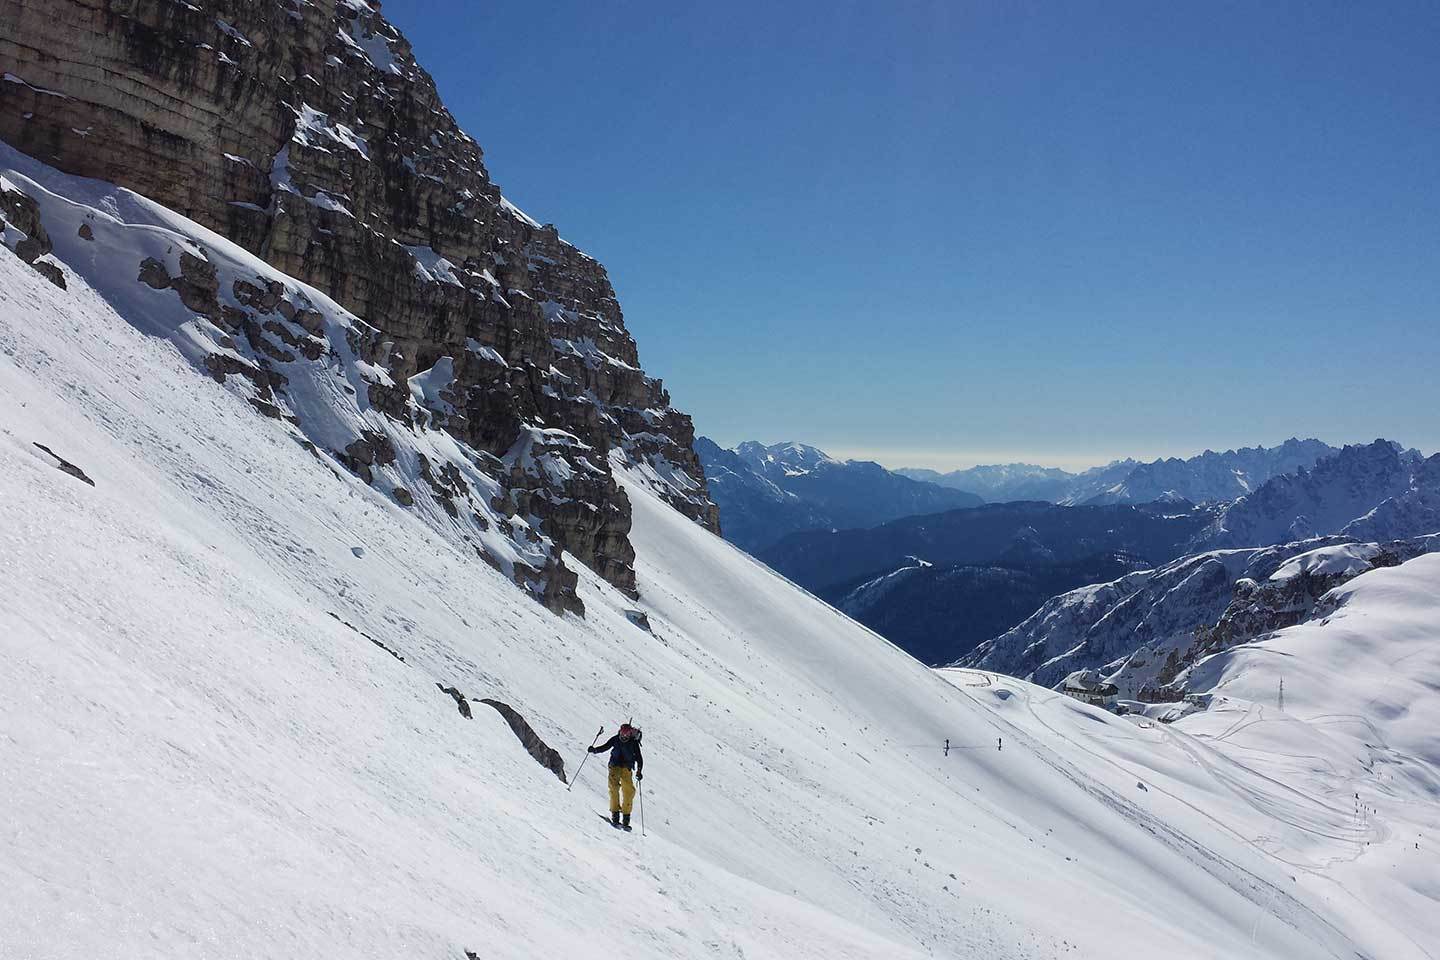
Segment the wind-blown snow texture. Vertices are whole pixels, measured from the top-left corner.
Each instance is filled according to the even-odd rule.
[[[1273,788],[1258,775],[1208,774],[1191,757],[1206,748],[1181,732],[1134,728],[1025,684],[968,674],[986,687],[957,687],[784,581],[668,506],[638,467],[612,464],[634,507],[637,585],[653,634],[625,617],[636,601],[580,567],[586,617],[552,615],[484,562],[434,504],[410,509],[303,446],[294,424],[261,415],[243,389],[202,376],[173,325],[154,326],[148,291],[128,299],[106,261],[62,248],[66,291],[0,249],[0,778],[0,955],[37,958],[142,957],[594,957],[1107,957],[1144,950],[1171,957],[1421,957],[1440,934],[1434,912],[1415,908],[1433,894],[1433,840],[1411,854],[1417,825],[1435,810],[1423,778],[1397,779],[1368,824],[1353,828],[1297,798],[1257,809],[1243,798]],[[647,729],[646,836],[616,834],[597,822],[602,772],[591,763],[571,792],[531,759],[498,713],[479,709],[467,720],[437,684],[511,704],[546,741],[573,759],[599,726],[631,716]],[[340,423],[361,417],[362,391],[304,390]],[[392,435],[401,464],[431,441],[424,429]],[[1365,768],[1346,761],[1336,775],[1346,791]],[[95,486],[56,468],[57,456],[77,465]]]

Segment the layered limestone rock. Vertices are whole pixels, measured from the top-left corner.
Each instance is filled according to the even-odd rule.
[[[707,494],[689,417],[674,410],[660,381],[645,375],[604,267],[507,202],[487,175],[479,146],[458,127],[404,39],[367,0],[0,0],[0,138],[52,167],[129,187],[218,232],[288,274],[320,289],[379,331],[364,352],[390,379],[369,384],[370,403],[398,420],[413,417],[412,393],[428,421],[489,457],[486,470],[503,485],[491,505],[500,515],[537,518],[545,535],[621,589],[634,591],[629,504],[610,474],[612,455],[634,464],[678,510],[715,530],[719,513]],[[175,290],[189,308],[281,356],[322,349],[302,310],[265,287],[227,289],[222,299],[199,262],[182,264],[180,274],[137,263],[139,282]],[[362,439],[345,452],[345,464],[362,477],[383,452]],[[426,464],[423,480],[446,502],[457,502],[456,478]],[[257,384],[256,409],[278,417],[269,382]],[[574,582],[556,555],[555,577]]]

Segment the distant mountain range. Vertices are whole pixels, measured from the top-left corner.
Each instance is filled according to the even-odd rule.
[[[910,557],[892,570],[824,590],[819,595],[843,612],[891,640],[925,663],[936,664],[953,658],[1018,623],[1049,598],[1080,585],[1111,580],[1148,565],[1119,552],[1097,555],[1078,562],[1065,564],[957,565],[938,566]]]
[[[1081,475],[1058,468],[1022,463],[984,465],[946,473],[924,468],[899,468],[895,472],[901,475],[976,494],[988,502],[1007,502],[1021,500],[1034,500],[1058,502],[1068,497]],[[1094,468],[1090,473],[1122,466],[1121,461],[1104,468]],[[1134,461],[1123,461],[1124,473],[1134,466]]]
[[[1026,464],[979,467],[944,475],[928,471],[888,471],[874,463],[838,460],[809,445],[744,443],[728,451],[702,437],[695,444],[726,538],[927,663],[961,661],[1053,683],[1072,669],[1103,667],[1149,648],[1125,677],[1132,686],[1154,686],[1176,672],[1162,662],[1169,649],[1189,646],[1193,630],[1216,620],[1249,570],[1264,572],[1301,548],[1360,542],[1392,542],[1440,531],[1440,460],[1387,440],[1336,448],[1315,439],[1143,463],[1126,459],[1079,474]],[[1013,494],[1035,498],[982,504],[981,499]],[[1129,622],[1136,605],[1151,612]]]
[[[1212,551],[1179,559],[1160,568],[1131,573],[1108,583],[1085,586],[1053,597],[1017,626],[960,656],[958,665],[993,670],[1052,687],[1077,669],[1095,669],[1120,688],[1123,697],[1153,700],[1179,700],[1185,671],[1210,654],[1304,620],[1328,590],[1369,569],[1394,565],[1440,548],[1440,533],[1379,543],[1356,541],[1347,537],[1328,537],[1264,547]]]
[[[763,444],[748,441],[728,450],[702,436],[695,443],[712,500],[719,506],[722,536],[750,553],[758,553],[792,532],[868,527],[901,517],[981,505],[980,496],[894,474],[874,462],[836,459],[814,447],[799,443]]]
[[[1435,519],[1440,520],[1435,497],[1440,491],[1440,455],[1427,462],[1417,450],[1406,450],[1397,443],[1381,439],[1367,445],[1348,446],[1308,467],[1277,476],[1225,507],[1194,545],[1199,548],[1260,546],[1335,534],[1399,537],[1431,532],[1427,527],[1426,505]]]
[[[1347,446],[1309,468],[1272,478],[1253,493],[1223,507],[1190,544],[1191,553],[1159,567],[1077,589],[1050,599],[1019,625],[969,651],[957,645],[959,663],[1008,673],[1050,686],[1077,669],[1098,669],[1133,695],[1155,695],[1206,654],[1264,631],[1289,625],[1338,582],[1333,575],[1397,563],[1440,546],[1440,453],[1427,459],[1390,441],[1378,440],[1371,444]]]
[[[758,555],[765,563],[822,596],[838,586],[881,571],[897,569],[913,556],[938,566],[996,566],[1035,567],[1083,563],[1098,555],[1121,552],[1150,565],[1173,559],[1214,519],[1215,511],[1186,504],[1105,505],[1070,507],[1034,501],[996,504],[900,519],[867,529],[794,532]]]
[[[1270,478],[1315,465],[1318,460],[1336,453],[1338,448],[1314,439],[1291,439],[1273,448],[1260,446],[1222,452],[1206,451],[1194,457],[1158,459],[1147,463],[1127,458],[1078,473],[1021,463],[979,466],[944,474],[928,469],[902,468],[895,473],[976,494],[988,502],[1037,499],[1068,505],[1118,503],[1141,503],[1176,497],[1196,503],[1227,501],[1249,494]]]
[[[1144,504],[1094,502],[1080,506],[1021,501],[899,519],[869,529],[795,532],[758,554],[765,562],[926,662],[963,661],[1051,684],[1073,669],[1098,668],[1157,643],[1175,645],[1174,636],[1214,622],[1230,601],[1237,580],[1256,571],[1267,576],[1304,541],[1314,547],[1358,541],[1387,542],[1440,532],[1440,455],[1428,459],[1389,440],[1339,448],[1315,463],[1270,478],[1239,499],[1196,507],[1167,489],[1160,499]],[[1229,454],[1131,467],[1119,495],[1132,495],[1159,478],[1204,480],[1217,489]],[[1288,449],[1242,451],[1256,473],[1310,456],[1314,441],[1297,441]],[[1149,673],[1138,668],[1126,676],[1134,687],[1168,680],[1162,669],[1166,650],[1151,649]]]

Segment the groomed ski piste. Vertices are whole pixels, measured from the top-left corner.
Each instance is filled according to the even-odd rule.
[[[69,286],[64,292],[0,249],[0,898],[0,954],[7,958],[175,957],[646,958],[1355,958],[1433,958],[1440,938],[1439,556],[1360,576],[1333,615],[1211,662],[1217,705],[1171,726],[1119,718],[1017,680],[973,671],[931,671],[665,506],[640,465],[619,470],[633,507],[640,601],[621,595],[575,562],[587,616],[550,614],[432,521],[303,448],[287,424],[260,416],[239,392],[204,375],[177,343],[194,332],[152,322],[175,298],[134,287],[141,250],[81,248],[69,238],[80,205],[102,244],[167,230],[262,275],[274,271],[199,227],[116,189],[50,174],[43,185],[0,163],[0,172],[41,200]],[[632,718],[645,730],[644,837],[607,827],[603,756],[590,760],[572,791],[530,757],[484,696],[510,703],[574,769],[597,728]],[[357,421],[354,396],[331,391],[336,422]],[[457,687],[474,705],[469,721],[436,685]],[[37,443],[82,469],[94,486],[61,471]],[[1285,712],[1270,698],[1283,671]],[[653,633],[625,617],[642,609]]]

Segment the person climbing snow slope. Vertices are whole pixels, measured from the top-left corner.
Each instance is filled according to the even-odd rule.
[[[631,829],[630,824],[632,805],[636,789],[635,780],[643,780],[643,756],[641,750],[641,730],[627,723],[622,724],[617,734],[602,744],[590,748],[589,753],[601,753],[610,749],[608,778],[611,819],[612,824],[627,830]]]

